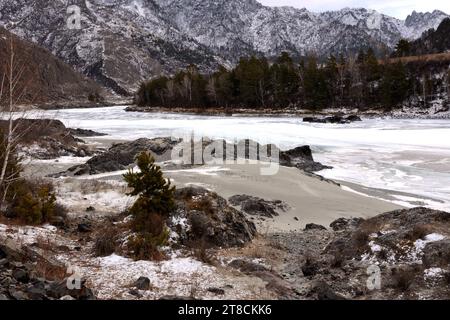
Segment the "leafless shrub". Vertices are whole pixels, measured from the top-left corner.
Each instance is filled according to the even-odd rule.
[[[103,257],[108,256],[116,252],[118,237],[117,231],[113,228],[103,228],[98,234],[95,240],[93,250],[95,256],[99,257]]]
[[[205,240],[200,240],[190,244],[190,245],[192,249],[193,255],[197,260],[210,265],[215,265],[216,263],[216,259],[212,251],[207,249],[207,245]]]
[[[415,225],[405,236],[405,238],[413,242],[417,240],[425,238],[428,234],[432,233],[432,229],[430,225],[418,224],[419,225]]]
[[[407,291],[410,288],[414,281],[417,273],[415,270],[411,269],[399,269],[393,274],[394,286],[396,288],[403,292]]]

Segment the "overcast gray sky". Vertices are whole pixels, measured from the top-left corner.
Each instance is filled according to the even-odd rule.
[[[257,0],[265,5],[276,6],[293,6],[299,8],[303,8],[305,7],[310,10],[316,12],[341,9],[347,7],[362,7],[370,9],[374,9],[383,13],[403,19],[414,10],[423,12],[438,9],[450,14],[450,0]]]

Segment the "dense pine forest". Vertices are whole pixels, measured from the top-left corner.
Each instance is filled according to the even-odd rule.
[[[162,76],[142,84],[136,95],[136,105],[157,107],[208,108],[305,108],[313,110],[343,107],[365,109],[385,108],[390,109],[402,105],[427,108],[437,101],[445,106],[449,104],[450,80],[450,54],[442,54],[438,56],[424,55],[426,46],[430,39],[439,44],[439,48],[429,49],[429,53],[446,52],[437,39],[446,38],[446,31],[450,22],[447,18],[438,29],[426,32],[421,39],[413,43],[401,39],[393,55],[378,58],[373,49],[362,50],[354,57],[332,56],[321,62],[313,55],[295,62],[287,53],[283,53],[273,61],[259,57],[242,58],[232,70],[222,67],[213,74],[201,74],[195,65],[191,65],[185,70],[180,71],[172,77]]]

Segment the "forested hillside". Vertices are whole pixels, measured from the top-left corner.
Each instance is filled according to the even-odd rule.
[[[206,108],[211,107],[232,108],[304,108],[315,110],[332,107],[344,107],[364,109],[381,108],[391,108],[402,105],[429,107],[432,101],[438,100],[442,103],[448,103],[450,76],[449,69],[450,59],[432,60],[419,60],[404,63],[401,59],[392,59],[378,60],[373,50],[369,49],[352,58],[330,56],[325,62],[320,63],[313,55],[298,62],[294,61],[287,53],[283,53],[274,63],[270,63],[264,58],[251,57],[241,59],[237,66],[230,70],[223,68],[212,74],[206,75],[200,73],[194,64],[172,77],[159,77],[142,84],[136,95],[136,103],[141,106]]]
[[[431,29],[423,33],[422,37],[412,42],[405,40],[400,41],[398,45],[394,54],[395,57],[416,56],[430,54],[434,54],[448,52],[450,51],[450,18],[447,18],[441,23],[437,29]]]
[[[17,83],[16,92],[20,93],[20,97],[15,97],[15,103],[25,104],[78,101],[79,102],[97,102],[106,91],[102,87],[92,80],[77,73],[73,68],[52,55],[49,51],[17,37],[8,31],[0,27],[0,82],[3,88],[3,99],[8,95],[7,89],[9,85],[8,75],[10,68],[11,50],[14,58],[13,63],[13,77]],[[5,76],[3,83],[1,80],[4,74]]]

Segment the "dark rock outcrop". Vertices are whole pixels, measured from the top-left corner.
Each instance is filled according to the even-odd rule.
[[[68,296],[75,298],[77,300],[94,300],[96,299],[91,289],[87,288],[83,282],[80,289],[69,289],[67,285],[67,280],[63,280],[59,282],[53,282],[48,286],[47,295],[53,298],[58,299]]]
[[[92,137],[107,136],[107,134],[101,133],[91,130],[82,129],[78,128],[75,129],[69,128],[69,132],[74,136],[81,137]]]
[[[19,150],[28,156],[38,159],[52,159],[64,156],[72,156],[83,157],[92,155],[93,153],[90,149],[80,143],[81,141],[74,137],[69,129],[59,120],[47,119],[16,119],[14,124],[22,134],[19,143]],[[6,120],[0,120],[0,130],[5,131],[7,124]]]
[[[305,117],[303,118],[303,122],[313,123],[340,124],[348,124],[354,122],[362,121],[362,120],[359,116],[355,115],[344,116],[334,115],[335,116],[325,117]]]
[[[174,146],[180,142],[169,138],[161,138],[147,139],[143,138],[135,141],[117,144],[113,146],[106,152],[100,155],[95,156],[84,164],[75,166],[65,172],[58,175],[73,175],[77,176],[89,174],[96,174],[125,170],[134,164],[136,156],[141,152],[146,151],[150,151],[155,157],[157,161],[164,161],[170,159],[170,154]]]
[[[308,146],[302,146],[286,151],[280,151],[280,165],[290,167],[295,167],[301,170],[308,172],[315,172],[320,171],[326,169],[331,169],[331,167],[323,165],[321,163],[314,161],[311,148]]]
[[[81,283],[80,289],[69,289],[67,283],[67,279],[59,280],[41,278],[37,264],[46,265],[47,270],[60,270],[63,272],[66,268],[60,263],[46,256],[40,251],[31,246],[19,244],[15,241],[2,239],[0,242],[0,252],[3,257],[0,269],[0,300],[46,300],[68,298],[75,300],[92,300],[96,299],[91,289],[87,288],[85,284]]]
[[[450,266],[450,240],[447,239],[445,240],[429,243],[425,246],[424,251],[423,249],[424,254],[422,258],[422,261],[425,267],[431,268],[432,267],[441,267],[445,268]]]
[[[269,201],[256,197],[245,195],[237,195],[230,197],[228,201],[234,206],[240,207],[241,211],[251,215],[256,215],[271,218],[275,216],[278,216],[280,211],[284,212],[288,210],[289,206],[283,202],[279,200]]]
[[[135,287],[139,290],[149,290],[151,286],[151,283],[149,278],[145,277],[139,277],[134,284]]]
[[[327,228],[321,225],[316,224],[312,223],[305,225],[304,231],[313,230],[327,230]]]
[[[331,301],[340,300],[346,300],[344,297],[336,293],[328,284],[323,281],[318,281],[314,286],[312,292],[316,294],[318,300],[333,300]]]
[[[331,223],[330,226],[334,231],[341,231],[346,230],[350,228],[355,228],[359,226],[364,220],[365,219],[359,218],[353,218],[349,219],[345,218],[339,218]]]
[[[190,188],[178,189],[176,192],[177,209],[169,223],[169,227],[177,233],[181,243],[190,246],[197,246],[201,243],[208,247],[228,247],[241,246],[251,241],[256,234],[256,228],[254,224],[246,219],[245,215],[227,204],[226,200],[214,193],[202,188],[188,187]],[[184,219],[187,221],[188,226],[178,223]]]

